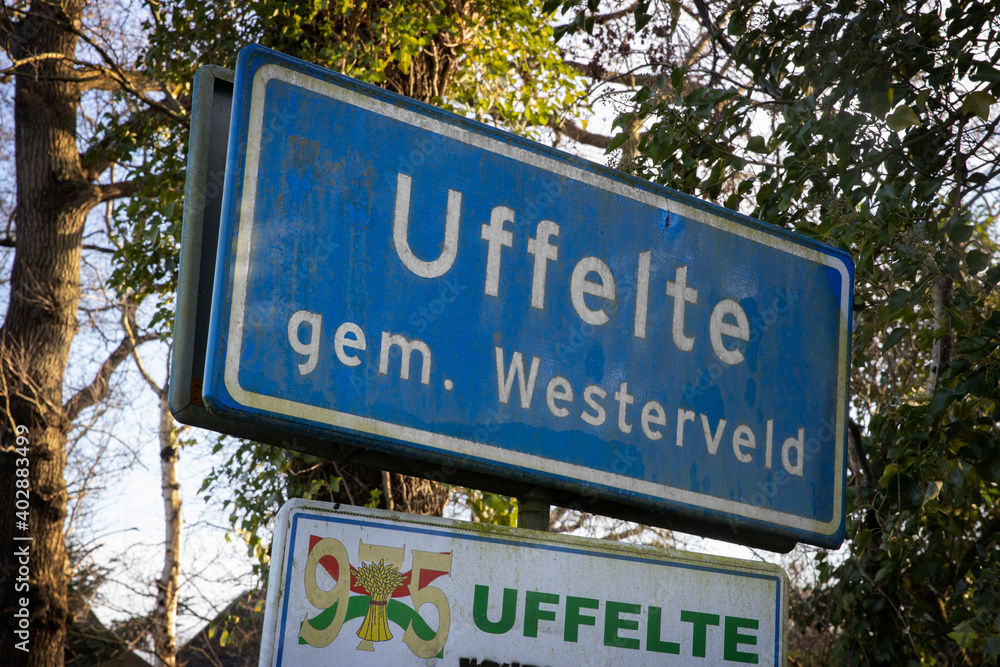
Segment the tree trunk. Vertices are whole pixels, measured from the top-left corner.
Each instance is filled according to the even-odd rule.
[[[945,332],[934,340],[926,390],[929,395],[936,390],[939,379],[947,370],[950,364],[952,341],[951,321],[948,311],[952,306],[954,290],[954,282],[951,276],[943,275],[937,279],[933,287],[934,319],[935,332],[945,327]]]
[[[175,667],[177,650],[176,635],[176,620],[178,601],[182,520],[180,491],[177,475],[177,465],[179,454],[175,425],[168,403],[168,393],[165,388],[158,390],[160,410],[159,436],[161,465],[161,485],[165,516],[165,540],[164,565],[157,587],[157,599],[153,618],[154,648],[158,667]]]
[[[0,542],[4,545],[2,573],[7,575],[0,594],[0,662],[6,664],[61,665],[70,615],[67,600],[67,561],[64,536],[67,496],[64,474],[69,421],[63,408],[63,382],[71,344],[78,327],[76,315],[80,292],[80,264],[85,216],[100,199],[98,188],[89,183],[81,169],[76,140],[76,122],[80,98],[69,61],[48,58],[20,66],[16,72],[14,116],[16,131],[16,247],[12,270],[8,309],[0,334],[2,422],[0,426]],[[32,2],[27,14],[7,37],[11,56],[17,60],[45,52],[74,56],[77,36],[62,26],[79,26],[83,0],[64,0],[58,3]],[[17,427],[27,428],[28,477],[16,477],[19,460],[15,447]],[[26,521],[15,515],[16,480],[28,479],[29,503]],[[20,624],[14,616],[24,599],[28,601],[28,653],[18,649]],[[28,558],[20,558],[12,545],[28,548]]]

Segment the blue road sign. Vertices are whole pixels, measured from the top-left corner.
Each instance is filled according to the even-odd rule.
[[[252,45],[241,52],[237,68],[217,267],[205,369],[204,402],[215,415],[317,438],[362,443],[374,449],[575,493],[581,503],[611,501],[657,516],[681,516],[832,547],[843,540],[845,455],[853,264],[848,254],[727,210]]]

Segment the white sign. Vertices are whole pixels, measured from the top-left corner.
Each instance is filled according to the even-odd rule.
[[[282,508],[275,537],[260,659],[261,667],[283,665],[416,665],[552,667],[589,664],[670,665],[785,664],[788,580],[775,565],[596,540],[321,503],[293,500]]]

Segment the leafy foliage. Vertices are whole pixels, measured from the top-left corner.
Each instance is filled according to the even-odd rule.
[[[632,170],[639,175],[849,250],[857,262],[852,395],[851,467],[847,558],[816,555],[818,581],[797,612],[798,622],[834,638],[824,659],[837,664],[995,664],[1000,656],[1000,547],[1000,431],[1000,321],[995,290],[1000,274],[994,240],[1000,116],[995,105],[1000,85],[998,3],[909,1],[784,3],[737,0],[726,5],[711,45],[723,67],[680,67],[633,95],[631,109],[615,122],[621,129],[645,122]],[[612,148],[629,138],[623,129]]]
[[[496,525],[511,526],[517,526],[519,505],[516,498],[473,489],[454,489],[452,496],[457,502],[470,510],[472,521]]]
[[[240,48],[253,42],[437,106],[527,134],[577,102],[581,92],[579,76],[563,62],[552,38],[552,30],[536,0],[413,0],[406,2],[316,2],[309,0],[295,2],[255,1],[238,3],[192,0],[147,3],[149,44],[136,66],[169,90],[163,104],[176,110],[171,123],[154,116],[119,111],[101,128],[105,144],[120,147],[120,163],[142,186],[141,191],[115,210],[115,227],[120,243],[112,285],[158,296],[160,308],[153,322],[170,331],[179,251],[188,122],[184,109],[189,106],[194,73],[205,63],[233,68]]]
[[[213,490],[220,488],[228,489],[232,497],[222,500],[222,509],[229,512],[228,519],[234,533],[246,542],[249,556],[255,561],[254,568],[257,575],[263,574],[269,561],[269,529],[278,509],[290,497],[301,497],[310,499],[323,492],[322,481],[316,480],[305,487],[296,483],[297,477],[288,474],[297,455],[272,446],[246,441],[230,442],[221,435],[213,448],[213,455],[221,453],[223,462],[215,466],[204,480],[200,491],[210,498]],[[336,479],[326,483],[336,485]]]
[[[577,102],[581,94],[580,75],[563,62],[541,3],[534,0],[412,0],[405,2],[283,2],[263,1],[228,3],[178,0],[148,3],[150,42],[141,62],[151,77],[167,83],[182,107],[190,104],[190,85],[197,68],[207,63],[233,68],[240,47],[253,42],[467,116],[501,125],[513,131],[531,134]],[[121,287],[143,285],[146,293],[159,295],[159,321],[166,330],[170,324],[180,233],[187,120],[179,115],[173,124],[146,125],[138,123],[106,130],[127,146],[144,146],[143,160],[135,159],[130,168],[147,187],[116,211],[117,228],[124,241],[113,280]],[[354,491],[353,503],[387,506],[381,487],[371,486],[358,495],[356,478],[342,484],[341,473],[307,456],[251,442],[226,445],[220,442],[215,449],[227,456],[209,475],[201,491],[209,495],[222,488],[233,490],[234,498],[225,500],[233,530],[247,541],[249,552],[263,568],[267,561],[267,528],[281,502],[290,497],[331,499]],[[513,521],[513,510],[498,510],[500,520]],[[490,495],[479,499],[486,504],[509,502]]]

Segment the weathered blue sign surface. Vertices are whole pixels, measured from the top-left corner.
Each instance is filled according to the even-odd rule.
[[[575,492],[586,499],[608,499],[645,510],[740,526],[829,547],[842,542],[846,420],[853,268],[849,255],[720,208],[257,47],[248,47],[239,55],[203,400],[215,414],[316,437],[361,442],[372,448]]]

